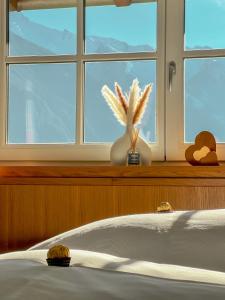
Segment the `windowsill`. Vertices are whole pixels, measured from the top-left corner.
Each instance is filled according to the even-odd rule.
[[[0,178],[225,178],[225,166],[222,162],[220,166],[211,167],[207,166],[195,167],[191,166],[185,162],[154,162],[150,167],[142,166],[113,166],[108,163],[88,162],[13,162],[0,162]]]

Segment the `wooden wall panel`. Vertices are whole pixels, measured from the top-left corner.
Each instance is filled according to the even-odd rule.
[[[172,207],[176,210],[191,210],[208,209],[225,208],[225,187],[183,187],[163,186],[159,186],[158,189],[158,197],[155,198],[156,203],[156,207],[163,201],[167,201],[171,203]]]
[[[179,186],[119,186],[115,188],[115,195],[119,202],[119,215],[123,215],[135,213],[141,213],[154,212],[160,204],[162,202],[169,202],[175,210],[189,210],[208,209],[225,208],[225,187],[193,187],[189,186],[185,187]]]
[[[201,168],[201,178],[192,178],[174,177],[176,169],[171,169],[169,177],[164,177],[167,171],[165,167],[162,178],[153,177],[135,178],[132,172],[133,168],[127,168],[128,176],[115,178],[116,170],[114,170],[113,177],[109,177],[110,172],[106,169],[102,170],[109,176],[97,178],[91,169],[93,177],[85,178],[85,174],[78,170],[82,176],[77,178],[62,178],[50,177],[46,178],[30,177],[0,177],[0,252],[25,248],[52,236],[90,222],[114,216],[142,213],[154,212],[160,203],[166,201],[170,202],[175,210],[187,210],[221,208],[225,208],[225,179],[222,173],[224,169],[218,169],[218,178],[204,178],[211,172]],[[140,173],[142,169],[134,168],[135,172]],[[158,171],[154,168],[151,172],[146,169],[146,173]],[[192,171],[188,167],[188,177]],[[178,173],[186,171],[182,168]],[[213,167],[213,172],[217,171]]]
[[[207,187],[204,189],[200,189],[199,194],[201,194],[201,208],[204,209],[214,209],[225,208],[225,187]]]
[[[155,211],[155,200],[157,197],[157,188],[153,187],[145,186],[116,186],[114,187],[115,191],[115,197],[118,201],[118,214],[121,215],[135,214],[142,213],[146,213],[150,212]]]
[[[8,205],[8,214],[6,213],[5,221],[2,221],[8,229],[8,247],[11,249],[23,248],[32,245],[37,242],[80,225],[80,203],[78,197],[78,188],[70,186],[65,187],[61,186],[6,186],[5,189],[8,196],[0,203],[4,206]]]
[[[26,245],[30,245],[39,240],[45,238],[45,202],[44,197],[40,194],[44,195],[43,187],[25,186],[6,186],[9,192],[9,196],[6,200],[8,203],[8,242],[9,248],[13,249],[22,248]]]
[[[48,236],[53,236],[59,233],[72,229],[72,228],[80,226],[81,222],[81,216],[80,212],[81,208],[80,204],[80,200],[78,192],[78,187],[74,186],[45,186],[45,191],[43,196],[45,199],[45,203],[46,207],[45,212],[45,218],[46,222],[45,227],[47,237]]]
[[[9,233],[8,228],[8,212],[9,208],[8,207],[9,191],[7,187],[5,186],[0,186],[0,251],[6,251],[8,248],[8,237]]]
[[[111,217],[118,215],[118,201],[116,197],[114,197],[114,191],[113,186],[79,186],[79,196],[81,204],[81,225],[86,224],[98,220]]]
[[[156,207],[160,205],[161,202],[169,202],[175,210],[187,210],[200,209],[202,208],[201,204],[202,198],[202,191],[206,188],[204,187],[186,187],[178,186],[180,187],[172,186],[163,186],[161,187],[157,187],[158,189],[158,197],[156,197],[155,202]]]

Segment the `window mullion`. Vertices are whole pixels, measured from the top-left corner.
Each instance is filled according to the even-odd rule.
[[[157,59],[159,56],[160,55],[156,52],[142,52],[138,53],[119,53],[101,54],[91,54],[83,55],[82,59],[86,61],[94,62],[97,61],[117,61],[136,60],[142,60]]]
[[[166,27],[166,90],[166,156],[167,160],[185,160],[183,148],[184,146],[183,139],[184,141],[183,96],[183,49],[184,27],[184,0],[167,0],[166,15],[167,22]],[[171,92],[169,88],[169,63],[173,61],[176,63],[176,73],[173,77]]]
[[[165,100],[164,102],[165,96],[165,71],[164,73],[165,67],[165,33],[166,23],[165,21],[166,17],[165,12],[166,14],[166,5],[164,0],[158,0],[157,19],[157,58],[156,56],[157,64],[157,102],[156,100],[157,106],[157,132],[158,142],[157,149],[156,154],[157,152],[156,160],[165,160]]]
[[[26,64],[45,63],[72,63],[77,61],[78,59],[77,55],[58,55],[52,56],[54,55],[50,56],[22,56],[14,57],[10,56],[6,57],[6,63],[11,64]]]
[[[76,141],[79,145],[83,144],[84,128],[84,99],[83,101],[84,95],[84,67],[82,57],[83,57],[84,49],[84,1],[80,1],[78,2],[77,11],[77,91],[76,98],[77,96],[76,115]]]
[[[225,55],[225,50],[223,49],[215,49],[217,50],[212,49],[206,50],[198,50],[184,51],[183,56],[185,58],[200,58],[217,57],[224,57]]]
[[[6,34],[6,5],[7,1],[1,1],[0,6],[0,33],[1,37],[0,42],[0,146],[4,146],[6,142],[7,120],[7,99],[6,101],[7,95],[7,65],[5,59],[7,51]]]

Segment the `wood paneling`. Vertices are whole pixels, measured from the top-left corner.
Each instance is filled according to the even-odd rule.
[[[77,186],[67,186],[66,188],[62,186],[45,186],[45,191],[43,195],[45,202],[46,207],[45,212],[46,216],[45,218],[46,222],[45,226],[46,236],[54,236],[55,234],[63,232],[79,226],[81,223],[81,216],[80,214],[81,204],[79,196],[79,190]]]
[[[150,212],[155,211],[155,199],[157,196],[157,191],[155,187],[144,186],[116,186],[115,188],[114,186],[115,192],[115,196],[118,201],[119,215],[123,215],[134,214]]]
[[[43,221],[45,218],[45,214],[44,210],[45,204],[44,198],[40,196],[42,188],[37,189],[32,186],[6,186],[9,192],[9,198],[5,200],[8,202],[8,242],[9,248],[15,249],[23,246],[24,240],[29,245],[38,240],[44,238],[45,234],[45,225]]]
[[[111,217],[118,215],[118,200],[114,197],[114,193],[113,186],[79,186],[79,196],[81,203],[81,224],[86,224],[98,220]]]
[[[169,201],[175,210],[183,210],[225,208],[225,167],[219,167],[217,177],[214,168],[197,167],[198,173],[195,168],[191,167],[186,170],[180,167],[176,167],[166,170],[157,166],[158,174],[155,178],[156,169],[151,171],[141,167],[137,168],[121,168],[109,170],[96,168],[89,172],[90,168],[78,170],[62,170],[56,175],[51,169],[48,173],[49,177],[39,177],[43,171],[39,169],[35,175],[33,170],[30,178],[27,169],[23,172],[17,170],[22,177],[10,177],[16,173],[7,173],[6,177],[0,177],[0,251],[23,249],[35,243],[65,231],[93,221],[115,216],[122,215],[153,212],[162,201]],[[137,176],[143,170],[144,177]],[[192,178],[190,170],[194,172]],[[60,173],[64,177],[57,177]],[[182,173],[184,177],[178,177]],[[79,173],[78,177],[73,176]]]
[[[6,244],[11,249],[17,249],[26,247],[42,240],[78,226],[81,224],[80,211],[80,202],[78,196],[78,187],[48,186],[22,186],[16,185],[14,186],[1,186],[0,203],[1,212],[0,227],[2,231],[0,248],[6,249]]]
[[[8,245],[8,240],[9,232],[8,228],[9,222],[8,218],[9,214],[9,206],[8,208],[9,200],[9,190],[4,186],[0,186],[0,251],[5,251],[9,248]]]

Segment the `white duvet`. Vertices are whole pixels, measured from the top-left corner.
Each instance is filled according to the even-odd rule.
[[[0,300],[62,300],[110,300],[114,299],[127,300],[209,300],[225,299],[225,210],[177,212],[169,214],[149,214],[128,216],[113,218],[89,224],[62,234],[36,245],[27,251],[11,253],[0,255]],[[71,264],[70,268],[56,267],[48,267],[46,261],[47,249],[59,243],[68,246],[71,251]]]
[[[46,261],[47,250],[35,250],[5,254],[0,256],[0,300],[22,299],[41,300],[59,300],[63,299],[88,300],[109,300],[113,299],[136,300],[174,300],[199,299],[210,300],[225,299],[225,273],[181,266],[154,263],[126,258],[122,258],[106,254],[81,250],[72,250],[71,255],[72,259],[70,268],[58,267],[51,267],[47,266]]]

